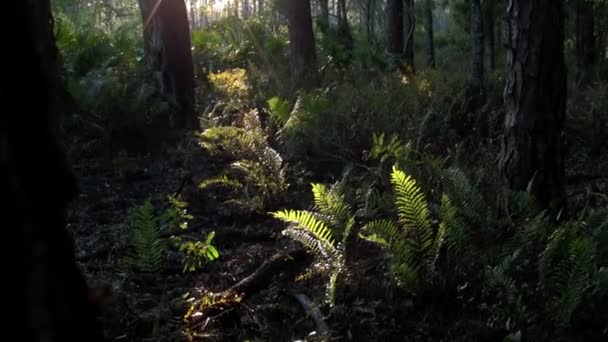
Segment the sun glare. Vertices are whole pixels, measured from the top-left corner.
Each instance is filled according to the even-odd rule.
[[[229,0],[215,0],[213,7],[216,12],[221,12],[224,8],[226,6],[226,2]]]

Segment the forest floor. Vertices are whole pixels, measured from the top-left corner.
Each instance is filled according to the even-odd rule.
[[[381,275],[386,273],[380,252],[359,240],[352,252],[357,255],[338,287],[338,306],[329,310],[325,305],[321,310],[327,321],[320,321],[316,307],[304,305],[296,298],[322,302],[324,293],[324,281],[316,278],[295,281],[293,268],[276,272],[266,286],[244,301],[204,315],[198,320],[184,320],[190,297],[202,298],[207,293],[218,293],[226,290],[253,273],[278,252],[298,250],[294,243],[281,237],[282,224],[266,215],[249,215],[226,210],[214,199],[198,190],[200,181],[213,175],[217,166],[198,144],[194,136],[154,156],[110,158],[104,156],[104,138],[83,138],[72,142],[69,155],[80,184],[80,195],[72,204],[68,214],[69,225],[75,237],[77,257],[92,287],[109,289],[109,295],[103,298],[101,322],[110,341],[263,341],[326,340],[309,334],[315,331],[326,330],[333,340],[352,340],[356,341],[387,340],[400,336],[399,340],[426,341],[452,336],[451,340],[469,340],[473,336],[482,340],[495,340],[494,331],[486,329],[484,323],[464,313],[455,313],[441,317],[426,317],[429,311],[414,307],[411,298],[393,292]],[[184,240],[202,240],[211,230],[216,232],[214,243],[221,257],[190,274],[182,272],[182,255],[174,249],[168,249],[161,272],[153,274],[140,273],[121,265],[131,237],[126,222],[129,209],[149,198],[160,207],[168,195],[178,192],[189,203],[188,211],[194,217],[187,230],[178,232]],[[569,164],[577,167],[568,169],[571,199],[578,203],[591,194],[608,194],[608,150],[598,157],[591,158],[584,153],[571,155]],[[439,296],[426,302],[435,305],[450,305]],[[597,201],[592,206],[606,205],[608,198],[596,195]],[[306,259],[297,265],[303,270],[312,260]],[[177,232],[165,232],[165,239]]]

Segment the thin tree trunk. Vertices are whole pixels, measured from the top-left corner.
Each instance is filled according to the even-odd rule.
[[[250,17],[250,13],[249,0],[243,0],[243,2],[242,15],[243,19],[247,19]]]
[[[175,115],[170,118],[169,126],[176,128],[193,128],[197,126],[194,110],[195,101],[194,92],[194,69],[191,50],[190,32],[186,8],[184,0],[164,0],[160,2],[153,0],[139,0],[144,26],[144,43],[147,55],[157,64],[162,76],[161,93],[170,98],[174,98],[177,106]]]
[[[401,38],[405,40],[404,50],[406,66],[410,68],[413,72],[414,68],[414,39],[415,27],[414,4],[413,0],[404,0],[403,16],[404,18],[404,36]]]
[[[328,30],[329,26],[329,5],[328,0],[318,0],[319,4],[320,14],[319,21],[320,27],[322,32],[326,32]]]
[[[484,68],[484,33],[480,0],[470,0],[471,31],[472,45],[471,57],[472,67],[471,77],[472,81],[473,102],[475,107],[478,107],[485,102]]]
[[[366,25],[367,38],[368,44],[373,44],[375,35],[375,21],[376,1],[374,0],[368,0],[367,2]]]
[[[507,27],[508,61],[507,78],[504,96],[506,111],[504,134],[498,161],[499,178],[507,188],[523,190],[533,180],[533,191],[542,206],[559,209],[565,206],[564,185],[564,169],[562,151],[562,136],[564,125],[566,97],[566,70],[564,62],[564,41],[563,4],[561,0],[510,0],[507,7]]]
[[[290,59],[292,79],[295,80],[297,85],[306,88],[312,87],[317,83],[316,66],[316,55],[311,13],[310,0],[300,0],[296,1],[287,1],[287,15],[289,27],[290,47]]]
[[[576,58],[578,70],[578,78],[583,85],[587,84],[591,81],[593,74],[593,69],[596,62],[596,41],[594,19],[594,6],[593,1],[587,0],[576,0],[576,54]]]
[[[495,25],[496,27],[494,12],[494,4],[486,4],[486,13],[485,22],[488,51],[489,66],[490,70],[496,70],[496,38]]]
[[[387,23],[387,47],[390,54],[399,60],[403,57],[404,45],[403,36],[404,38],[404,5],[403,0],[388,0],[386,9]]]
[[[426,33],[427,63],[431,68],[435,68],[435,53],[434,42],[433,19],[433,0],[425,0],[424,9],[424,21],[425,29]]]

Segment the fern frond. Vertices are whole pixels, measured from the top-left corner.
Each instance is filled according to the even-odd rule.
[[[392,221],[383,219],[384,220],[375,220],[368,223],[362,228],[359,234],[360,237],[366,240],[378,243],[383,246],[388,248],[404,238],[400,234],[400,232],[398,227]]]
[[[316,183],[312,185],[312,191],[315,205],[318,210],[320,215],[324,217],[326,222],[331,229],[335,237],[340,238],[344,243],[354,225],[354,218],[351,212],[351,208],[346,202],[341,186],[338,183],[329,190],[325,185]]]
[[[156,273],[161,270],[165,247],[160,234],[159,224],[158,224],[151,201],[147,200],[143,204],[132,209],[129,216],[131,226],[133,230],[133,237],[132,244],[134,248],[135,255],[133,257],[135,264],[140,271],[148,273]]]
[[[421,259],[426,260],[427,253],[432,249],[434,238],[434,232],[432,228],[428,206],[424,194],[413,178],[394,166],[391,176],[391,183],[393,184],[395,192],[395,200],[399,221],[403,226],[408,239],[413,240],[412,246]]]
[[[219,185],[228,187],[233,188],[241,188],[243,185],[238,181],[234,179],[230,179],[227,175],[222,175],[220,176],[214,177],[203,180],[199,185],[199,189],[203,190],[209,188],[209,187]]]
[[[446,245],[450,253],[457,256],[462,256],[469,247],[470,249],[469,243],[471,234],[469,225],[463,220],[458,211],[458,208],[453,203],[448,196],[444,194],[442,197],[440,215],[441,219],[440,228],[445,231],[446,241]]]
[[[272,216],[277,219],[281,220],[285,222],[293,223],[300,229],[304,229],[310,232],[318,239],[331,246],[334,246],[335,241],[331,231],[324,222],[318,219],[313,213],[307,211],[286,210],[282,211],[272,212]]]
[[[490,216],[490,210],[477,188],[473,185],[462,171],[456,168],[449,168],[443,172],[442,181],[444,188],[447,194],[463,216],[472,223],[482,227],[490,227],[487,220]]]

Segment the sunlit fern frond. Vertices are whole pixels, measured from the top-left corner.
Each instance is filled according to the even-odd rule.
[[[472,184],[464,173],[459,168],[450,168],[443,171],[442,180],[445,191],[462,215],[473,224],[486,228],[491,226],[488,223],[491,212],[485,201],[476,186]]]
[[[221,175],[215,177],[209,178],[202,181],[199,185],[199,189],[203,190],[213,186],[225,186],[231,188],[240,188],[243,186],[242,183],[237,180],[229,178],[227,175]]]
[[[318,219],[313,213],[306,211],[284,210],[272,213],[273,217],[282,221],[295,224],[294,229],[302,229],[309,232],[324,245],[327,245],[333,247],[335,244],[335,240],[331,231],[323,221]]]
[[[421,189],[413,178],[397,168],[393,167],[391,178],[395,193],[395,202],[399,219],[399,223],[403,225],[407,238],[413,242],[412,247],[420,258],[426,259],[426,254],[430,252],[432,248],[435,234],[431,225],[430,215],[427,202]]]
[[[346,202],[342,188],[339,184],[337,184],[329,189],[323,184],[314,183],[312,186],[312,190],[315,206],[318,210],[319,214],[323,217],[335,236],[337,238],[345,241],[349,234],[354,224],[354,218],[350,206]]]

